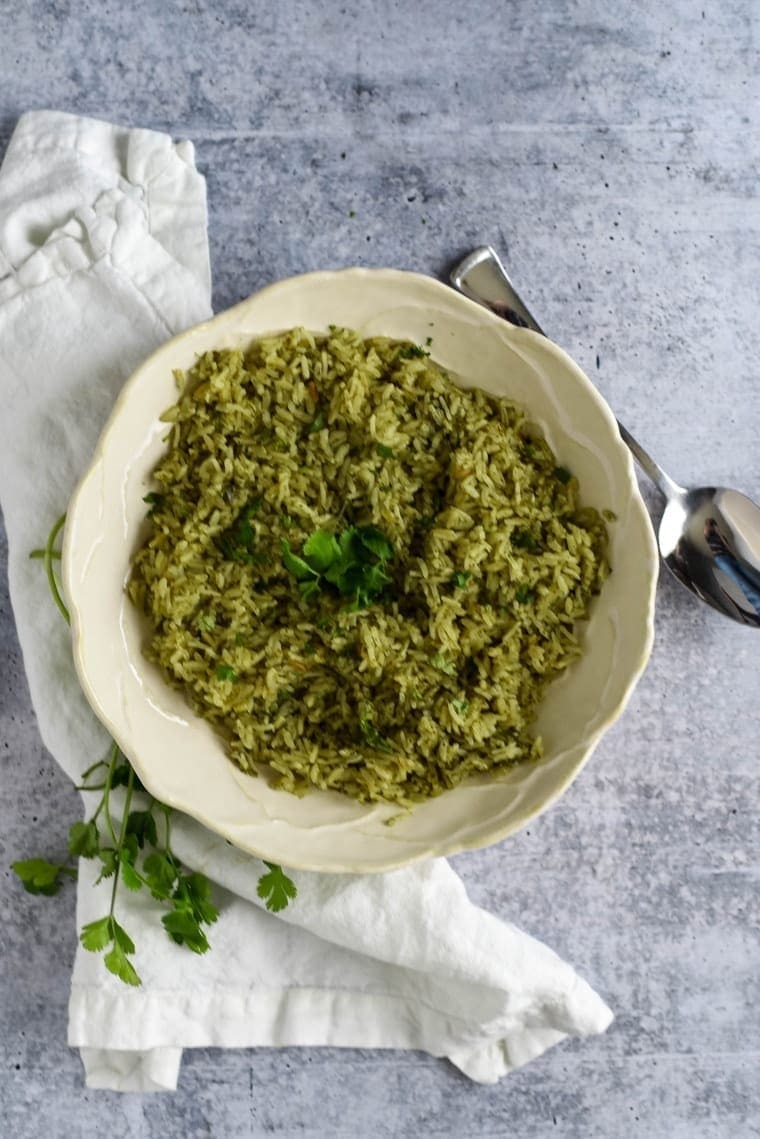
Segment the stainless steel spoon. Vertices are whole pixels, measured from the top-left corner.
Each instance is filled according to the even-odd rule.
[[[710,487],[686,489],[675,483],[644,450],[619,421],[620,435],[642,468],[667,500],[658,535],[659,549],[665,565],[684,586],[721,613],[745,625],[760,627],[760,506],[743,494],[731,489]],[[545,335],[519,296],[498,256],[491,247],[481,247],[470,254],[450,274],[451,283],[461,292],[512,323]]]

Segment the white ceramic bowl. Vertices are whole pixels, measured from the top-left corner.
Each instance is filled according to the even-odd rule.
[[[143,363],[123,389],[89,467],[70,504],[63,551],[63,582],[71,612],[75,663],[85,695],[147,787],[159,799],[191,815],[244,850],[291,867],[338,872],[383,871],[424,858],[490,844],[514,832],[556,800],[581,769],[605,731],[621,713],[650,654],[658,560],[651,526],[637,487],[630,456],[620,439],[613,415],[595,388],[568,356],[548,340],[512,326],[428,277],[391,270],[348,270],[305,275],[273,285],[226,312],[168,342]],[[584,503],[614,510],[618,519],[611,528],[611,575],[596,601],[583,635],[585,654],[548,690],[536,726],[545,741],[545,758],[540,764],[519,766],[498,778],[476,778],[420,806],[390,827],[383,822],[398,810],[384,805],[362,805],[334,792],[312,791],[302,799],[269,787],[266,779],[244,775],[227,757],[220,739],[140,653],[147,630],[124,590],[132,556],[144,532],[144,498],[167,429],[158,416],[177,399],[173,369],[187,369],[206,349],[240,346],[260,335],[299,325],[326,332],[330,323],[421,343],[431,335],[433,357],[464,383],[521,402],[542,427],[559,461],[578,475]]]

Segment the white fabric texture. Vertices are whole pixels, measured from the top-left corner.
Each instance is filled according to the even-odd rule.
[[[119,892],[116,915],[138,946],[135,963],[144,983],[130,989],[105,971],[101,956],[78,948],[70,998],[69,1043],[81,1050],[88,1087],[132,1091],[175,1089],[184,1047],[318,1045],[420,1049],[447,1058],[474,1080],[491,1083],[569,1035],[600,1033],[613,1017],[597,993],[546,946],[470,903],[460,879],[443,859],[382,875],[354,876],[295,872],[298,900],[278,916],[267,913],[255,892],[264,865],[184,816],[175,817],[172,842],[181,860],[215,880],[220,919],[210,930],[211,951],[201,958],[170,942],[160,923],[160,906],[145,893]],[[66,626],[48,596],[44,573],[28,561],[29,551],[40,544],[83,473],[120,387],[139,362],[167,338],[210,315],[210,276],[206,229],[205,183],[194,167],[193,147],[152,131],[131,130],[58,112],[35,112],[21,117],[0,170],[0,495],[8,535],[10,591],[31,692],[43,741],[73,780],[107,749],[108,740],[77,685]],[[82,861],[78,883],[77,926],[106,914],[111,883],[94,886],[95,866]]]

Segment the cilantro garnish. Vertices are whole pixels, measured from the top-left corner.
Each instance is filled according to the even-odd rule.
[[[357,609],[365,608],[379,598],[390,579],[386,571],[387,564],[394,556],[393,546],[381,531],[374,526],[351,527],[336,535],[325,529],[316,530],[304,544],[301,555],[294,554],[287,539],[281,539],[283,565],[297,579],[299,592],[305,600],[313,600],[321,590],[331,586],[340,594],[353,599],[353,607]]]
[[[150,492],[143,497],[143,502],[150,505],[150,508],[147,514],[148,517],[152,517],[155,513],[163,507],[165,500],[165,496],[156,492]]]
[[[394,452],[393,448],[379,442],[376,446],[376,451],[379,456],[384,459],[389,459],[394,457]]]
[[[285,874],[280,866],[265,861],[269,873],[262,875],[259,879],[257,887],[257,895],[265,901],[266,908],[273,912],[278,912],[287,907],[290,901],[296,897],[297,893],[296,887],[290,878]]]
[[[516,600],[522,604],[526,604],[533,600],[535,596],[535,591],[525,584],[523,584],[516,590]]]
[[[211,899],[212,885],[203,874],[186,871],[171,849],[171,808],[148,795],[143,809],[132,809],[133,796],[146,792],[130,763],[113,740],[107,756],[84,771],[79,789],[102,793],[91,819],[72,823],[68,838],[69,859],[61,864],[37,857],[13,862],[11,868],[29,894],[51,896],[57,894],[65,877],[77,878],[77,869],[69,863],[74,858],[98,859],[101,868],[96,882],[112,878],[109,911],[104,917],[83,925],[79,935],[82,946],[91,952],[104,952],[104,966],[127,985],[138,986],[142,982],[130,958],[136,953],[135,944],[114,916],[119,884],[132,891],[147,890],[154,899],[168,908],[161,921],[170,939],[196,953],[205,953],[209,946],[204,927],[215,923],[218,913]],[[258,890],[268,910],[280,911],[297,895],[296,886],[278,865],[266,863],[270,873],[260,876]],[[68,624],[69,616],[56,579],[54,560],[61,555],[53,546],[65,522],[65,514],[54,525],[41,552],[54,601]],[[111,793],[119,786],[126,788],[120,824],[112,815]],[[223,679],[235,679],[234,670],[222,665],[218,668],[234,674]]]
[[[226,560],[242,564],[254,564],[257,560],[254,549],[256,538],[256,533],[251,520],[260,508],[261,502],[260,497],[246,505],[231,525],[217,538],[217,545]]]
[[[467,585],[472,576],[471,571],[457,571],[452,576],[451,581],[455,586],[457,588],[461,589],[466,588]]]
[[[554,477],[563,484],[567,485],[572,477],[571,473],[565,466],[559,466],[554,469]]]
[[[440,671],[450,676],[456,676],[458,671],[457,667],[453,662],[449,661],[444,653],[438,653],[430,658],[431,665]]]
[[[238,676],[234,668],[228,665],[221,664],[216,667],[215,674],[218,679],[224,681],[229,681],[233,682],[237,680]]]
[[[410,359],[425,358],[430,356],[430,352],[421,346],[412,344],[407,346],[400,350],[399,355],[400,359]]]
[[[360,732],[363,738],[370,746],[375,748],[380,751],[389,752],[393,750],[391,744],[387,739],[375,726],[372,722],[368,714],[363,716],[359,723]]]
[[[514,548],[519,549],[524,549],[531,553],[539,552],[540,548],[539,544],[533,534],[528,531],[522,530],[515,530],[511,536],[511,543]]]

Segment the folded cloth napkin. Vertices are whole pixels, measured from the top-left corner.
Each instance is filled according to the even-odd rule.
[[[88,1086],[139,1091],[175,1088],[183,1047],[318,1045],[420,1049],[447,1058],[474,1080],[492,1082],[569,1035],[602,1033],[613,1016],[599,996],[546,946],[470,903],[460,880],[443,859],[386,874],[361,876],[296,873],[298,900],[276,917],[265,910],[255,891],[264,865],[186,817],[176,818],[173,845],[181,860],[215,880],[221,917],[211,930],[212,950],[200,958],[167,939],[151,897],[120,890],[117,916],[137,944],[141,988],[128,988],[104,970],[100,955],[77,950],[70,1000],[69,1043],[81,1050]],[[45,744],[72,780],[107,749],[107,736],[83,699],[72,665],[67,630],[47,595],[44,574],[31,571],[28,552],[39,545],[85,469],[120,386],[143,357],[168,338],[211,314],[204,181],[195,169],[192,145],[152,131],[128,129],[56,112],[36,112],[20,119],[0,171],[0,495],[8,536],[11,595],[34,707]],[[76,920],[80,926],[107,913],[110,883],[95,886],[93,864],[80,863]]]

